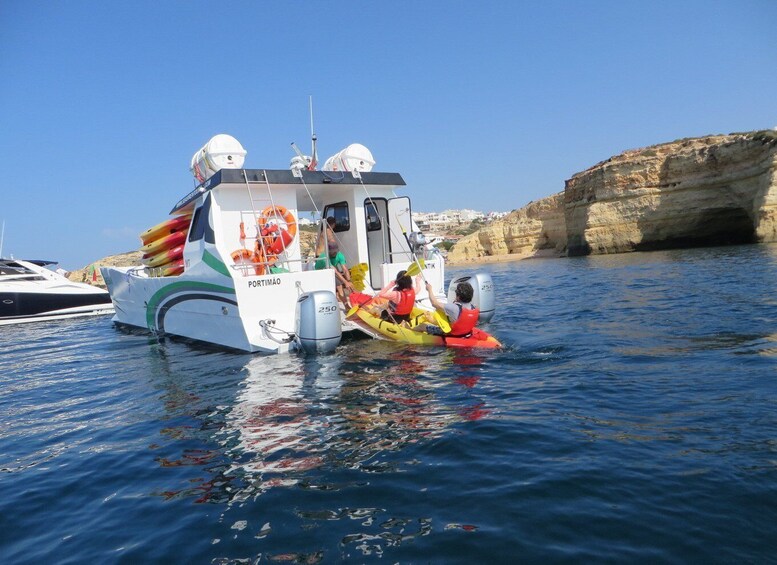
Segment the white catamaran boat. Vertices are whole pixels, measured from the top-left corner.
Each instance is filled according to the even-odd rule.
[[[0,325],[70,318],[74,317],[113,313],[113,307],[109,294],[105,290],[69,280],[65,277],[47,268],[46,265],[56,265],[55,261],[0,259]]]
[[[359,277],[363,277],[364,293],[373,294],[394,279],[399,270],[406,270],[424,255],[422,274],[444,301],[444,260],[423,244],[423,237],[414,237],[409,198],[394,193],[406,183],[398,173],[372,172],[373,157],[367,148],[355,143],[328,160],[323,170],[315,170],[315,142],[312,158],[297,154],[290,170],[243,169],[245,151],[236,139],[222,134],[215,137],[193,156],[191,170],[200,184],[171,208],[171,218],[141,234],[144,266],[101,269],[116,309],[114,322],[251,352],[277,353],[297,349],[316,352],[332,351],[339,343],[343,331],[361,331],[378,338],[385,337],[365,324],[346,318],[346,308],[336,298],[335,270],[327,267],[325,257],[302,257],[297,227],[301,213],[315,213],[325,220],[332,217],[337,245]],[[488,291],[481,297],[481,319],[493,312],[492,285],[488,275],[477,274],[474,279]],[[420,304],[431,310],[425,289],[417,297]]]

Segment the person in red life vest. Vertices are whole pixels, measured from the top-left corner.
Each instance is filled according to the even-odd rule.
[[[450,337],[467,337],[475,327],[479,318],[479,310],[471,302],[474,292],[470,283],[462,282],[457,285],[455,293],[455,299],[453,303],[442,304],[433,293],[431,285],[427,283],[426,288],[432,304],[437,310],[446,315],[451,327],[450,332],[444,333],[440,327],[431,323],[422,323],[413,328],[416,331],[424,331],[431,335]]]
[[[417,276],[415,287],[412,278],[406,274],[406,271],[400,271],[395,281],[385,287],[378,293],[378,297],[388,298],[389,302],[387,307],[380,313],[381,319],[392,321],[396,323],[409,322],[411,313],[415,305],[415,300],[416,292],[420,290],[420,282]]]

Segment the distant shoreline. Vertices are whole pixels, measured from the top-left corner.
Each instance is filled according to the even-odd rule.
[[[505,263],[534,259],[552,259],[554,258],[565,259],[571,258],[564,254],[560,254],[552,250],[542,250],[532,254],[510,254],[491,256],[485,256],[464,260],[466,261],[450,261],[446,260],[446,266],[456,267],[460,267],[468,265],[481,265]],[[777,242],[768,241],[762,242],[722,245],[702,246],[694,246],[638,251],[626,251],[617,253],[605,254],[592,254],[587,257],[598,257],[609,255],[648,254],[664,251],[671,251],[697,249],[708,247],[738,247],[763,246],[772,247],[777,251]]]
[[[446,260],[446,266],[453,266],[458,267],[473,264],[485,264],[500,263],[515,262],[534,257],[533,255],[519,254],[504,254],[506,255],[484,256],[470,259],[463,261],[455,261]]]

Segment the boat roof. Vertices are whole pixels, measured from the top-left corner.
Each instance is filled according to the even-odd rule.
[[[174,214],[182,210],[194,202],[204,193],[222,184],[239,184],[247,182],[275,185],[297,185],[297,200],[302,204],[300,208],[305,209],[305,203],[313,205],[306,189],[320,190],[327,186],[360,185],[382,186],[389,188],[405,186],[405,181],[399,173],[370,172],[360,172],[360,178],[355,178],[351,172],[321,171],[300,171],[301,176],[295,176],[293,171],[286,169],[280,170],[258,169],[221,169],[175,204],[169,214]]]

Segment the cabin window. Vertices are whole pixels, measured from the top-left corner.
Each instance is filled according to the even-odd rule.
[[[204,229],[200,220],[202,207],[195,209],[191,227],[189,233],[188,241],[191,242],[196,241],[202,238],[204,234]]]
[[[379,231],[382,229],[382,223],[375,204],[371,200],[365,203],[366,224],[366,228],[368,232]]]
[[[350,219],[348,206],[347,202],[341,202],[339,203],[327,205],[324,210],[324,221],[326,222],[329,217],[335,217],[335,223],[334,232],[342,232],[350,230]]]
[[[215,244],[215,234],[209,224],[210,200],[210,193],[201,207],[195,210],[189,234],[188,241],[193,242],[204,238],[207,243]]]

